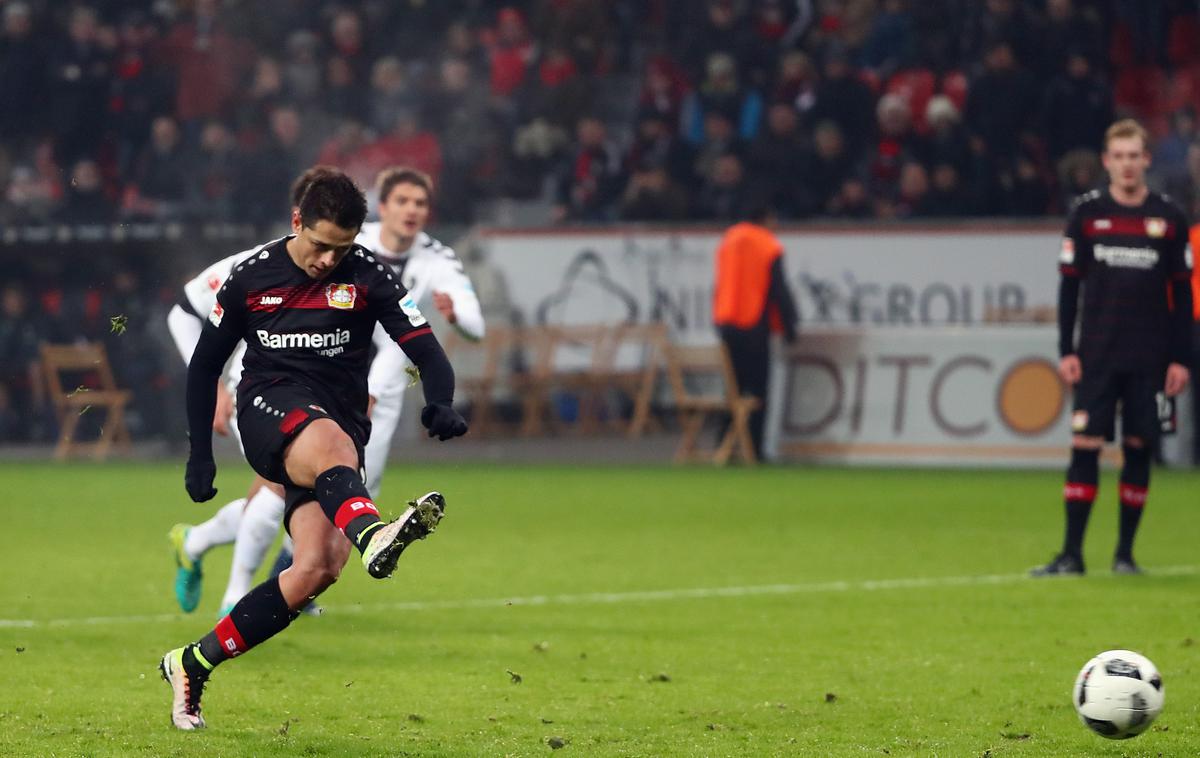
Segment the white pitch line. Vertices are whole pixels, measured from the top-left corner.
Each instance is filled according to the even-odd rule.
[[[849,580],[808,583],[596,593],[521,596],[504,598],[486,598],[361,604],[342,606],[326,606],[328,611],[335,614],[387,611],[418,611],[497,608],[516,606],[535,606],[632,603],[656,601],[848,592],[1012,584],[1029,580],[1028,573],[906,578],[871,580]],[[181,621],[193,618],[182,614],[77,617],[42,620],[28,619],[0,619],[0,628],[56,628],[118,624],[155,623]],[[1151,577],[1178,576],[1192,576],[1200,574],[1200,564],[1153,568],[1150,572]],[[1092,578],[1105,578],[1113,575],[1101,574]]]

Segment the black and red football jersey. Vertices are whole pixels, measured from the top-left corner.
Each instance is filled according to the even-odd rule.
[[[1079,277],[1084,287],[1077,352],[1086,371],[1093,367],[1122,371],[1160,371],[1168,364],[1171,339],[1169,287],[1172,280],[1189,280],[1193,263],[1188,243],[1188,222],[1184,213],[1165,195],[1151,191],[1143,203],[1135,208],[1117,203],[1106,188],[1080,196],[1069,217],[1059,260],[1060,273],[1065,277]]]
[[[325,279],[314,280],[293,262],[285,248],[290,236],[270,243],[235,267],[225,281],[208,316],[209,325],[226,341],[244,339],[247,346],[238,403],[252,402],[255,389],[280,380],[304,384],[341,416],[365,423],[368,398],[367,381],[373,330],[377,321],[399,345],[432,331],[392,269],[357,244]]]

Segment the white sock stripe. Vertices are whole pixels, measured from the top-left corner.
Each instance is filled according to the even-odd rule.
[[[329,613],[357,613],[387,611],[414,611],[472,609],[523,606],[635,603],[639,602],[847,592],[1014,584],[1027,581],[1041,585],[1064,579],[1031,579],[1026,572],[1009,574],[906,578],[871,580],[842,580],[797,584],[777,584],[725,587],[523,596],[518,597],[376,603],[325,607]],[[43,620],[27,619],[0,619],[0,628],[55,628],[117,624],[148,623],[189,620],[194,617],[181,614],[142,615],[63,618]],[[1147,578],[1200,575],[1200,564],[1149,568]],[[1112,574],[1096,574],[1088,579],[1113,578]]]

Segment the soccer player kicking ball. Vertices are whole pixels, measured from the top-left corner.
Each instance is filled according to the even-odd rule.
[[[1099,454],[1106,440],[1113,441],[1116,409],[1120,404],[1123,458],[1119,490],[1119,538],[1112,567],[1114,573],[1141,574],[1133,556],[1133,542],[1147,499],[1152,447],[1161,428],[1160,408],[1187,386],[1192,316],[1191,263],[1187,218],[1165,195],[1148,190],[1144,177],[1150,163],[1146,131],[1132,119],[1114,123],[1106,132],[1103,162],[1109,177],[1109,187],[1082,195],[1070,215],[1060,257],[1059,336],[1061,379],[1075,387],[1072,450],[1064,491],[1066,527],[1063,549],[1050,563],[1032,570],[1032,576],[1083,575],[1082,541],[1097,490]],[[1080,286],[1084,289],[1078,346],[1075,334]]]
[[[385,525],[367,492],[361,476],[363,446],[369,436],[366,379],[372,333],[378,321],[420,370],[426,402],[420,418],[431,435],[445,440],[465,434],[468,425],[452,408],[455,375],[426,321],[390,269],[353,241],[366,217],[366,199],[348,177],[339,173],[314,178],[292,216],[292,235],[268,245],[235,268],[221,288],[189,366],[187,400],[191,447],[185,478],[188,494],[199,503],[216,496],[211,424],[216,403],[216,381],[239,339],[247,341],[243,377],[238,388],[238,419],[247,461],[263,478],[285,484],[285,524],[296,545],[292,567],[248,592],[200,641],[168,652],[159,664],[163,677],[173,687],[172,724],[185,731],[204,727],[200,696],[213,668],[263,642],[286,628],[306,603],[334,584],[354,545],[370,575],[380,579],[391,575],[404,548],[433,531],[441,518],[445,500],[435,491],[417,500],[400,518]]]

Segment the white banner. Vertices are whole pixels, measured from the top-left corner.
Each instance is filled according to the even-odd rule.
[[[773,365],[769,427],[769,443],[781,460],[934,463],[963,462],[981,465],[1056,465],[1065,463],[1070,440],[1070,393],[1056,376],[1055,327],[983,327],[968,329],[908,330],[904,329],[828,330],[805,334],[798,344],[782,352]]]
[[[786,250],[785,269],[806,328],[833,325],[963,325],[984,323],[986,313],[1055,306],[1057,289],[1056,259],[1061,235],[1052,228],[989,231],[885,229],[867,233],[852,231],[782,231],[778,234]],[[626,321],[665,321],[680,342],[703,343],[715,341],[711,320],[714,251],[720,238],[719,232],[663,232],[624,230],[585,232],[486,233],[490,262],[504,276],[512,304],[526,323],[608,323]]]

